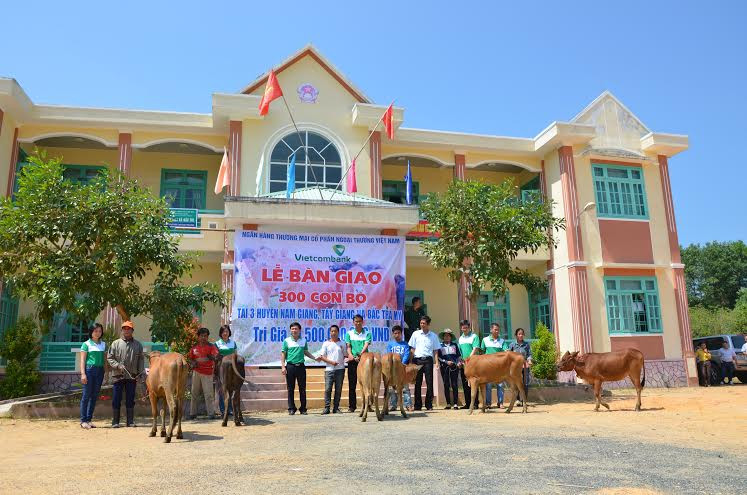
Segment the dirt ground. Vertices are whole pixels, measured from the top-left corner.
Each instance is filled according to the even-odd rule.
[[[188,421],[183,424],[185,439],[166,444],[159,437],[148,438],[149,419],[138,418],[138,428],[113,429],[107,426],[108,404],[100,404],[96,429],[83,431],[76,421],[0,420],[2,447],[0,458],[0,493],[195,493],[213,489],[217,493],[348,493],[356,489],[372,493],[596,493],[600,494],[717,493],[744,493],[747,488],[747,384],[728,387],[644,390],[642,412],[635,413],[633,391],[616,391],[609,400],[612,411],[595,413],[591,403],[531,404],[527,415],[492,410],[469,417],[466,411],[415,412],[407,419],[391,415],[379,423],[371,413],[366,424],[355,414],[320,416],[317,410],[305,416],[274,413],[246,414],[248,426],[222,428],[218,421]]]

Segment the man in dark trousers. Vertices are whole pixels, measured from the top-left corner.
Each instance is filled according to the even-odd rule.
[[[290,415],[294,415],[297,409],[295,405],[294,396],[296,381],[298,384],[300,399],[300,414],[307,415],[306,400],[306,371],[304,361],[304,355],[316,361],[316,357],[309,352],[306,339],[301,337],[301,325],[297,322],[293,322],[290,326],[291,336],[286,338],[283,342],[281,353],[281,366],[282,374],[286,376],[286,381],[288,397],[288,411]]]
[[[417,296],[412,298],[412,307],[405,312],[405,318],[406,327],[404,331],[405,333],[405,341],[408,342],[415,331],[419,329],[420,320],[426,314],[422,304],[421,298]]]
[[[436,335],[430,331],[431,318],[425,314],[420,321],[420,330],[415,331],[408,343],[411,349],[411,355],[414,356],[413,363],[422,366],[417,373],[415,383],[415,410],[418,411],[422,409],[422,385],[423,377],[425,377],[427,388],[425,400],[425,405],[427,410],[432,410],[433,388],[433,374],[434,368],[439,370],[439,364],[437,359],[441,344]]]
[[[121,403],[123,392],[125,396],[126,414],[126,427],[135,427],[134,418],[135,395],[137,380],[144,376],[144,358],[142,344],[133,338],[134,326],[131,321],[125,321],[121,328],[121,338],[114,341],[109,349],[107,360],[111,370],[111,379],[113,383],[113,397],[112,404],[113,410],[112,427],[119,428]]]

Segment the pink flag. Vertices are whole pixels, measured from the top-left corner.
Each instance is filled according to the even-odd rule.
[[[223,188],[230,186],[231,178],[230,162],[225,147],[224,148],[224,154],[221,163],[216,182],[214,190],[215,194],[220,194]]]
[[[356,169],[355,159],[351,162],[351,166],[347,176],[347,192],[352,193],[357,192]]]

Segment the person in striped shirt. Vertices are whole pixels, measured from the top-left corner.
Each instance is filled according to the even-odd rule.
[[[106,343],[102,340],[103,330],[103,326],[99,323],[95,323],[89,330],[89,339],[81,345],[81,355],[80,364],[81,382],[83,386],[83,391],[80,404],[80,424],[81,428],[86,429],[95,428],[92,422],[92,418],[98,396],[104,377],[104,364],[106,347]]]
[[[480,339],[478,335],[472,331],[469,320],[462,320],[460,323],[461,334],[457,342],[459,347],[461,358],[459,365],[462,384],[465,400],[465,404],[461,409],[469,409],[471,404],[472,394],[471,388],[467,379],[464,373],[464,366],[467,359],[475,354],[479,353],[480,347]],[[478,406],[477,395],[475,392],[475,405]]]
[[[219,339],[215,343],[221,359],[236,352],[237,350],[236,342],[230,339],[232,333],[229,325],[222,325],[219,330]],[[223,416],[225,409],[225,401],[223,396],[222,387],[219,380],[217,384],[220,414]],[[232,417],[232,405],[229,403],[228,408],[229,410],[228,415]],[[217,376],[219,367],[215,366],[215,371]]]
[[[483,338],[481,345],[481,349],[485,354],[489,354],[506,351],[508,347],[504,339],[500,338],[500,327],[498,323],[492,323],[490,330],[491,334]],[[492,397],[492,389],[497,387],[497,401],[499,410],[502,406],[504,393],[502,383],[488,383],[486,386],[485,406],[489,408],[491,407]]]

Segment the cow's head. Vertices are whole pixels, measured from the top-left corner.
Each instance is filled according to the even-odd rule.
[[[561,358],[557,364],[557,371],[571,371],[575,369],[576,363],[576,359],[579,353],[578,351],[571,353],[566,351]]]
[[[405,368],[406,368],[405,373],[405,383],[408,384],[412,383],[415,379],[418,371],[423,367],[423,365],[407,364]]]

